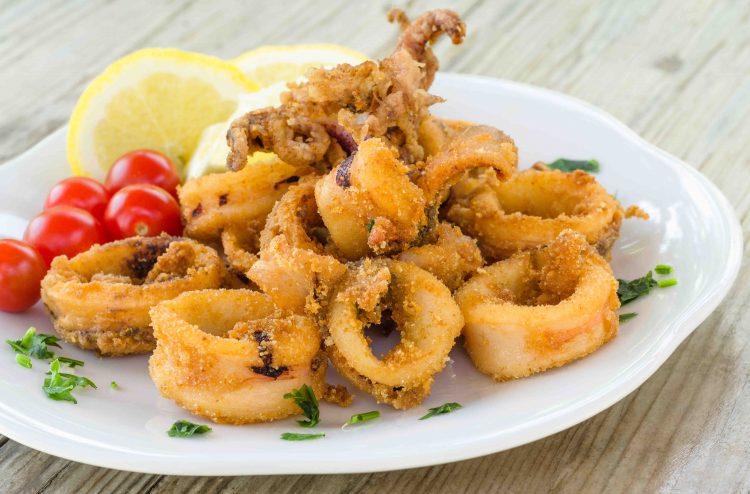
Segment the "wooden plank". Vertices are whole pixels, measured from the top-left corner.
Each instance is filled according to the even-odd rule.
[[[199,478],[142,475],[97,468],[54,458],[0,437],[0,489],[4,492],[349,492],[402,491],[425,492],[490,491],[527,492],[671,491],[688,492],[749,492],[750,412],[749,286],[738,282],[727,299],[644,385],[612,408],[571,429],[514,450],[454,464],[396,472],[360,475]],[[439,44],[436,50],[445,69],[507,78],[560,90],[605,108],[650,141],[701,169],[722,189],[739,213],[746,236],[750,230],[750,124],[750,3],[714,0],[698,1],[663,0],[613,1],[576,0],[567,2],[506,0],[498,1],[460,1],[453,4],[466,18],[470,35],[462,47]],[[286,4],[267,2],[209,2],[159,3],[140,1],[107,3],[9,2],[0,9],[0,63],[4,68],[4,90],[0,95],[0,161],[9,159],[64,123],[85,83],[111,60],[143,46],[177,46],[230,58],[258,44],[325,41],[346,44],[376,57],[389,52],[398,31],[384,22],[385,5],[374,2],[315,1]],[[419,1],[408,4],[410,14],[427,10],[432,2]],[[750,278],[746,262],[739,279]]]

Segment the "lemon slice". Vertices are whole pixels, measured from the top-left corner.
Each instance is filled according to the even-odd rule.
[[[349,48],[332,44],[308,44],[304,45],[266,46],[244,53],[232,61],[248,78],[257,82],[263,87],[282,81],[292,81],[305,74],[309,68],[324,67],[328,68],[341,63],[358,64],[368,59],[365,55]]]
[[[120,156],[135,149],[145,148],[158,150],[169,156],[180,169],[189,161],[204,129],[213,123],[225,121],[236,110],[239,94],[258,90],[258,85],[245,77],[233,64],[214,57],[173,49],[150,48],[137,51],[115,62],[89,84],[81,96],[72,114],[67,139],[67,154],[73,173],[102,179],[113,162]]]

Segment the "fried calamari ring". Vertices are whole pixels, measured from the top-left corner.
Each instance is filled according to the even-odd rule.
[[[317,211],[314,191],[317,177],[310,176],[302,179],[298,184],[291,187],[277,203],[269,216],[265,227],[261,233],[259,258],[247,272],[247,276],[272,298],[279,307],[300,314],[306,311],[314,314],[319,311],[319,300],[327,298],[326,292],[346,273],[346,267],[332,253],[332,246],[328,239],[327,231]]]
[[[233,226],[253,227],[260,231],[268,214],[277,200],[281,197],[291,183],[296,182],[300,176],[310,172],[308,168],[296,168],[285,163],[274,157],[266,161],[256,162],[238,172],[228,172],[208,175],[189,180],[178,190],[186,236],[205,241],[218,240],[223,229]]]
[[[468,127],[449,142],[447,147],[428,159],[416,182],[422,190],[428,204],[438,206],[442,203],[450,188],[461,178],[465,171],[477,168],[491,168],[499,181],[507,180],[516,170],[518,155],[517,147],[511,138],[499,130],[489,126],[478,125]]]
[[[316,184],[315,197],[319,212],[336,246],[348,260],[356,260],[366,256],[372,251],[379,253],[385,252],[393,245],[406,245],[418,236],[420,228],[427,223],[425,199],[422,192],[416,184],[412,183],[408,175],[409,169],[397,156],[394,150],[378,137],[361,142],[357,151]],[[370,241],[368,237],[374,232],[384,239]]]
[[[148,312],[150,308],[162,301],[171,299],[186,291],[220,287],[226,273],[219,255],[212,249],[189,239],[161,236],[147,238],[135,237],[95,247],[70,259],[60,256],[53,261],[51,268],[42,282],[42,299],[57,331],[65,340],[84,349],[95,350],[103,355],[116,356],[151,351],[155,345]]]
[[[411,248],[399,254],[395,259],[413,264],[431,273],[441,281],[452,291],[456,290],[472,274],[483,265],[483,259],[475,240],[462,234],[458,227],[445,223],[440,223],[436,229],[437,240],[433,243]]]
[[[619,325],[617,310],[620,304],[617,295],[618,284],[607,262],[589,245],[581,234],[569,230],[564,232],[548,246],[518,253],[510,258],[488,267],[468,281],[455,295],[466,321],[463,333],[467,352],[479,370],[499,381],[523,377],[568,363],[591,353],[616,335]]]
[[[589,243],[595,246],[602,255],[609,259],[611,248],[618,236],[623,214],[620,204],[590,174],[580,171],[569,173],[553,170],[548,171],[526,170],[515,175],[505,182],[498,181],[490,171],[471,172],[453,187],[450,199],[445,209],[445,217],[477,240],[486,258],[493,260],[506,258],[518,251],[532,248],[549,243],[565,229],[572,229],[584,234]]]
[[[221,242],[224,254],[232,270],[246,275],[258,259],[258,253],[260,249],[258,232],[253,228],[228,227],[221,232]]]
[[[248,290],[203,290],[183,294],[152,309],[151,314],[157,346],[149,362],[150,375],[162,395],[191,412],[219,423],[242,424],[276,420],[300,413],[293,400],[284,399],[283,395],[306,384],[313,388],[317,396],[322,396],[326,389],[324,381],[326,361],[322,352],[319,330],[310,318],[282,313],[266,295]]]
[[[492,167],[500,178],[508,177],[515,169],[517,161],[517,150],[511,139],[497,129],[485,126],[471,126],[461,133],[444,149],[429,158],[420,170],[411,170],[385,142],[377,138],[369,139],[361,143],[357,152],[339,165],[318,183],[315,194],[320,214],[336,246],[348,260],[357,260],[372,252],[378,255],[401,251],[425,238],[436,223],[437,209],[450,188],[466,170],[479,167]]]
[[[431,274],[411,264],[387,259],[372,260],[367,259],[350,269],[333,294],[329,303],[325,328],[327,335],[324,340],[331,360],[337,370],[359,388],[375,397],[377,401],[390,404],[399,410],[419,405],[429,393],[433,376],[443,368],[463,324],[461,313],[447,288]],[[401,341],[380,358],[374,356],[364,332],[366,327],[384,322],[389,312],[401,335]]]

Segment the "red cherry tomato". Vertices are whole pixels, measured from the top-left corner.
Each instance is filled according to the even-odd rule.
[[[96,218],[101,221],[103,219],[104,211],[109,200],[110,195],[104,185],[94,179],[83,177],[72,177],[63,180],[51,188],[44,203],[44,209],[48,209],[55,206],[64,205],[75,207],[88,211]]]
[[[56,206],[43,212],[30,221],[22,238],[36,248],[49,266],[54,258],[59,255],[65,255],[70,258],[89,249],[93,245],[107,242],[106,233],[102,225],[92,214],[85,210],[69,206]]]
[[[34,305],[40,299],[40,284],[47,271],[47,267],[44,260],[34,247],[27,243],[16,240],[6,239],[0,241],[0,310],[8,312],[21,312]]]
[[[115,240],[138,235],[143,236],[154,236],[164,232],[171,235],[181,235],[182,228],[179,205],[172,195],[163,189],[152,185],[141,184],[126,186],[113,195],[105,212],[105,226],[111,238]]]
[[[177,198],[176,189],[180,182],[178,171],[170,159],[157,151],[149,150],[137,150],[128,153],[119,158],[111,167],[106,178],[105,184],[111,195],[128,185],[139,184],[149,184],[159,186]]]

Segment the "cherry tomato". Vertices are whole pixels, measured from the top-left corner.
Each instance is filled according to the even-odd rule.
[[[83,177],[71,177],[61,181],[50,189],[44,204],[44,209],[48,209],[55,206],[62,205],[72,206],[88,211],[96,218],[101,221],[103,217],[106,206],[109,200],[110,195],[104,185],[94,179]]]
[[[47,271],[47,267],[43,258],[32,245],[16,240],[6,239],[0,241],[0,310],[8,312],[21,312],[34,305],[40,299],[40,284]]]
[[[105,180],[105,184],[111,195],[128,185],[139,184],[151,184],[162,188],[177,198],[176,189],[180,182],[178,170],[168,157],[156,151],[150,150],[136,150],[122,156],[112,165]]]
[[[30,221],[22,238],[36,248],[49,266],[54,258],[59,255],[65,255],[70,258],[89,249],[93,245],[107,243],[107,237],[103,226],[92,214],[85,210],[69,206],[56,206],[43,212]]]
[[[112,239],[120,239],[137,235],[144,236],[154,236],[164,232],[171,235],[181,235],[182,228],[179,205],[172,195],[163,189],[152,185],[141,184],[126,186],[113,195],[105,212],[105,226]]]

